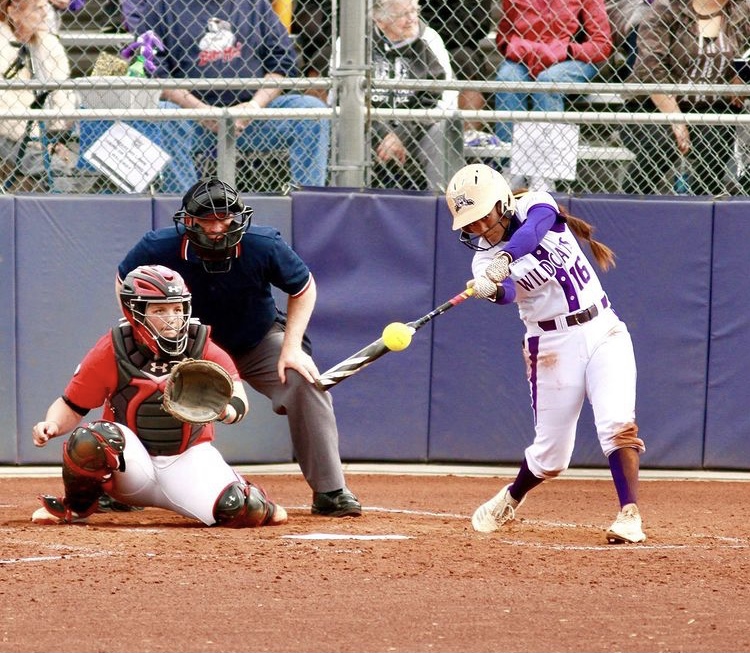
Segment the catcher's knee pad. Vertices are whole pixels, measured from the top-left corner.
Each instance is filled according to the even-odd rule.
[[[110,476],[112,472],[117,470],[124,471],[124,459],[122,455],[125,445],[125,437],[120,428],[115,423],[102,420],[80,426],[73,431],[63,447],[63,464],[73,475],[82,476],[101,481]]]
[[[277,510],[282,510],[269,500],[262,489],[250,483],[235,482],[227,486],[217,499],[214,508],[214,517],[219,525],[232,528],[255,527],[285,521],[278,519]]]

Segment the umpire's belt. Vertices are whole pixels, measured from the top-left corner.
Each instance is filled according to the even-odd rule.
[[[599,309],[596,303],[583,310],[568,315],[564,317],[565,323],[570,327],[583,324],[592,320],[599,315]],[[558,329],[556,321],[553,319],[538,322],[538,326],[544,331],[554,331]],[[607,308],[608,304],[608,300],[605,295],[602,299],[602,307]]]

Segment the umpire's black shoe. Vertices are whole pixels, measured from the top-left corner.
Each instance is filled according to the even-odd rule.
[[[362,514],[362,507],[356,496],[347,488],[324,493],[313,493],[312,514],[334,517],[359,516]]]

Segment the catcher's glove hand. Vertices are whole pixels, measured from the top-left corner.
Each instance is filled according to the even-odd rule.
[[[162,402],[163,409],[182,422],[201,424],[217,420],[224,411],[233,393],[233,380],[223,367],[211,361],[203,360],[187,359],[177,364],[172,370],[165,386]]]

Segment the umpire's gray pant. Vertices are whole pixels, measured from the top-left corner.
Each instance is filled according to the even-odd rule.
[[[326,492],[343,488],[345,483],[338,445],[338,431],[330,393],[318,389],[295,370],[286,369],[286,384],[282,384],[277,374],[277,366],[284,335],[283,325],[275,323],[260,343],[249,351],[233,358],[241,377],[254,389],[271,400],[274,412],[281,415],[287,415],[294,454],[306,480],[314,492]]]

